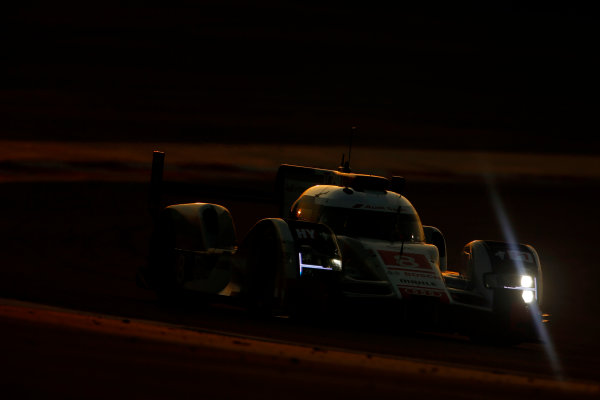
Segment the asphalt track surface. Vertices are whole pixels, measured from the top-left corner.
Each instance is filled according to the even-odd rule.
[[[138,266],[144,263],[151,226],[145,210],[147,189],[146,184],[86,183],[17,183],[1,185],[6,237],[0,286],[2,297],[61,307],[51,312],[37,305],[3,302],[1,315],[3,364],[0,386],[15,397],[160,398],[175,396],[231,397],[241,395],[254,398],[343,396],[356,398],[374,394],[379,397],[401,393],[427,398],[441,395],[459,398],[484,397],[583,397],[597,395],[600,374],[595,316],[598,305],[594,283],[599,272],[586,261],[593,258],[594,247],[584,239],[591,237],[593,214],[593,186],[577,184],[558,186],[546,183],[504,184],[497,186],[517,233],[539,249],[545,269],[545,309],[554,317],[549,329],[559,363],[554,366],[546,346],[537,342],[506,348],[477,344],[461,336],[396,330],[364,320],[340,322],[279,319],[263,320],[252,317],[242,309],[221,304],[168,308],[158,304],[152,293],[136,288],[133,277]],[[498,238],[501,232],[490,208],[486,187],[472,183],[414,183],[406,191],[425,224],[436,224],[447,234],[450,253],[472,238]],[[275,211],[258,184],[255,191],[241,194],[222,188],[173,187],[165,202],[200,200],[220,202],[231,208],[241,236],[261,216],[273,215]],[[222,348],[196,338],[181,342],[178,336],[215,335],[222,341],[239,341]],[[279,354],[249,351],[257,343],[295,348],[290,354],[282,347]],[[81,317],[80,312],[92,313],[86,322],[71,322]],[[164,329],[163,339],[143,332]],[[310,358],[322,350],[328,354],[322,359]],[[569,235],[575,220],[580,234]],[[107,321],[113,321],[112,329],[99,329]],[[360,364],[375,357],[377,366]]]

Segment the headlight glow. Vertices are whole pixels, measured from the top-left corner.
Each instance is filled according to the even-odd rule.
[[[520,286],[530,288],[528,287],[533,287],[534,282],[532,277],[528,275],[522,275],[520,281]]]
[[[526,303],[530,303],[534,300],[535,296],[534,297],[534,292],[530,290],[524,290],[522,293],[522,297],[524,302]]]
[[[333,269],[337,271],[340,271],[342,268],[342,263],[340,259],[334,259],[336,258],[332,259],[331,260],[331,264]]]

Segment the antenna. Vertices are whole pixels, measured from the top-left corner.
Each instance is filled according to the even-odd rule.
[[[357,129],[356,125],[351,127],[351,132],[349,136],[349,142],[348,161],[348,169],[350,164],[351,159],[352,143],[353,137]]]
[[[350,165],[352,146],[352,140],[357,128],[355,127],[357,126],[352,126],[352,130],[349,136],[349,142],[348,159],[349,160],[345,161],[345,155],[343,152],[342,157],[342,158],[340,166],[338,167],[338,171],[346,173],[350,173],[351,172]]]

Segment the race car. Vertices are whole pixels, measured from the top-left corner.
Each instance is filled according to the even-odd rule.
[[[403,194],[404,177],[389,178],[352,173],[347,165],[334,170],[288,165],[280,165],[276,183],[280,217],[260,219],[238,245],[233,217],[224,206],[206,203],[173,204],[159,211],[155,205],[155,230],[152,236],[149,263],[138,273],[138,284],[154,290],[165,301],[182,301],[197,295],[201,298],[221,296],[235,300],[251,310],[274,315],[291,315],[302,312],[329,312],[353,315],[361,309],[368,314],[381,314],[392,321],[463,333],[475,337],[498,337],[515,342],[537,338],[537,327],[545,320],[541,312],[542,272],[538,253],[529,245],[477,239],[465,245],[461,253],[459,265],[454,268],[447,267],[446,242],[441,230],[431,226],[423,226],[416,210]],[[151,187],[154,198],[158,197],[164,159],[164,153],[155,152]]]

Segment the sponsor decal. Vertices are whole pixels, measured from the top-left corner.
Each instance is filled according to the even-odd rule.
[[[396,208],[388,206],[382,206],[367,204],[366,204],[362,207],[365,209],[373,210],[378,211],[398,212],[398,208]]]
[[[421,278],[432,278],[432,274],[431,273],[427,273],[415,272],[406,271],[405,270],[404,275],[408,277]],[[439,279],[438,277],[434,275],[437,279]]]
[[[439,298],[443,302],[448,303],[449,299],[440,275],[434,268],[425,255],[413,253],[401,253],[397,251],[381,250],[377,250],[380,257],[386,267],[386,271],[389,279],[403,298],[407,298],[411,296],[426,296]]]
[[[298,228],[296,231],[297,237],[300,239],[315,239],[315,231],[314,229],[310,229]]]
[[[403,279],[402,278],[396,281],[400,287],[400,285],[403,285],[415,286],[426,287],[438,287],[437,282],[432,281],[428,280]]]
[[[396,269],[393,267],[398,267],[398,269],[416,269],[427,270],[433,272],[431,265],[425,256],[421,254],[403,253],[397,251],[381,250],[377,250],[384,264],[390,269]]]
[[[409,298],[414,295],[419,296],[426,296],[439,298],[441,302],[448,303],[449,299],[445,291],[437,289],[422,288],[410,287],[398,287],[399,290],[403,298]]]
[[[508,259],[514,261],[519,262],[533,263],[534,261],[533,256],[529,252],[525,252],[517,250],[508,250],[506,251],[497,251],[494,255],[502,260]]]

